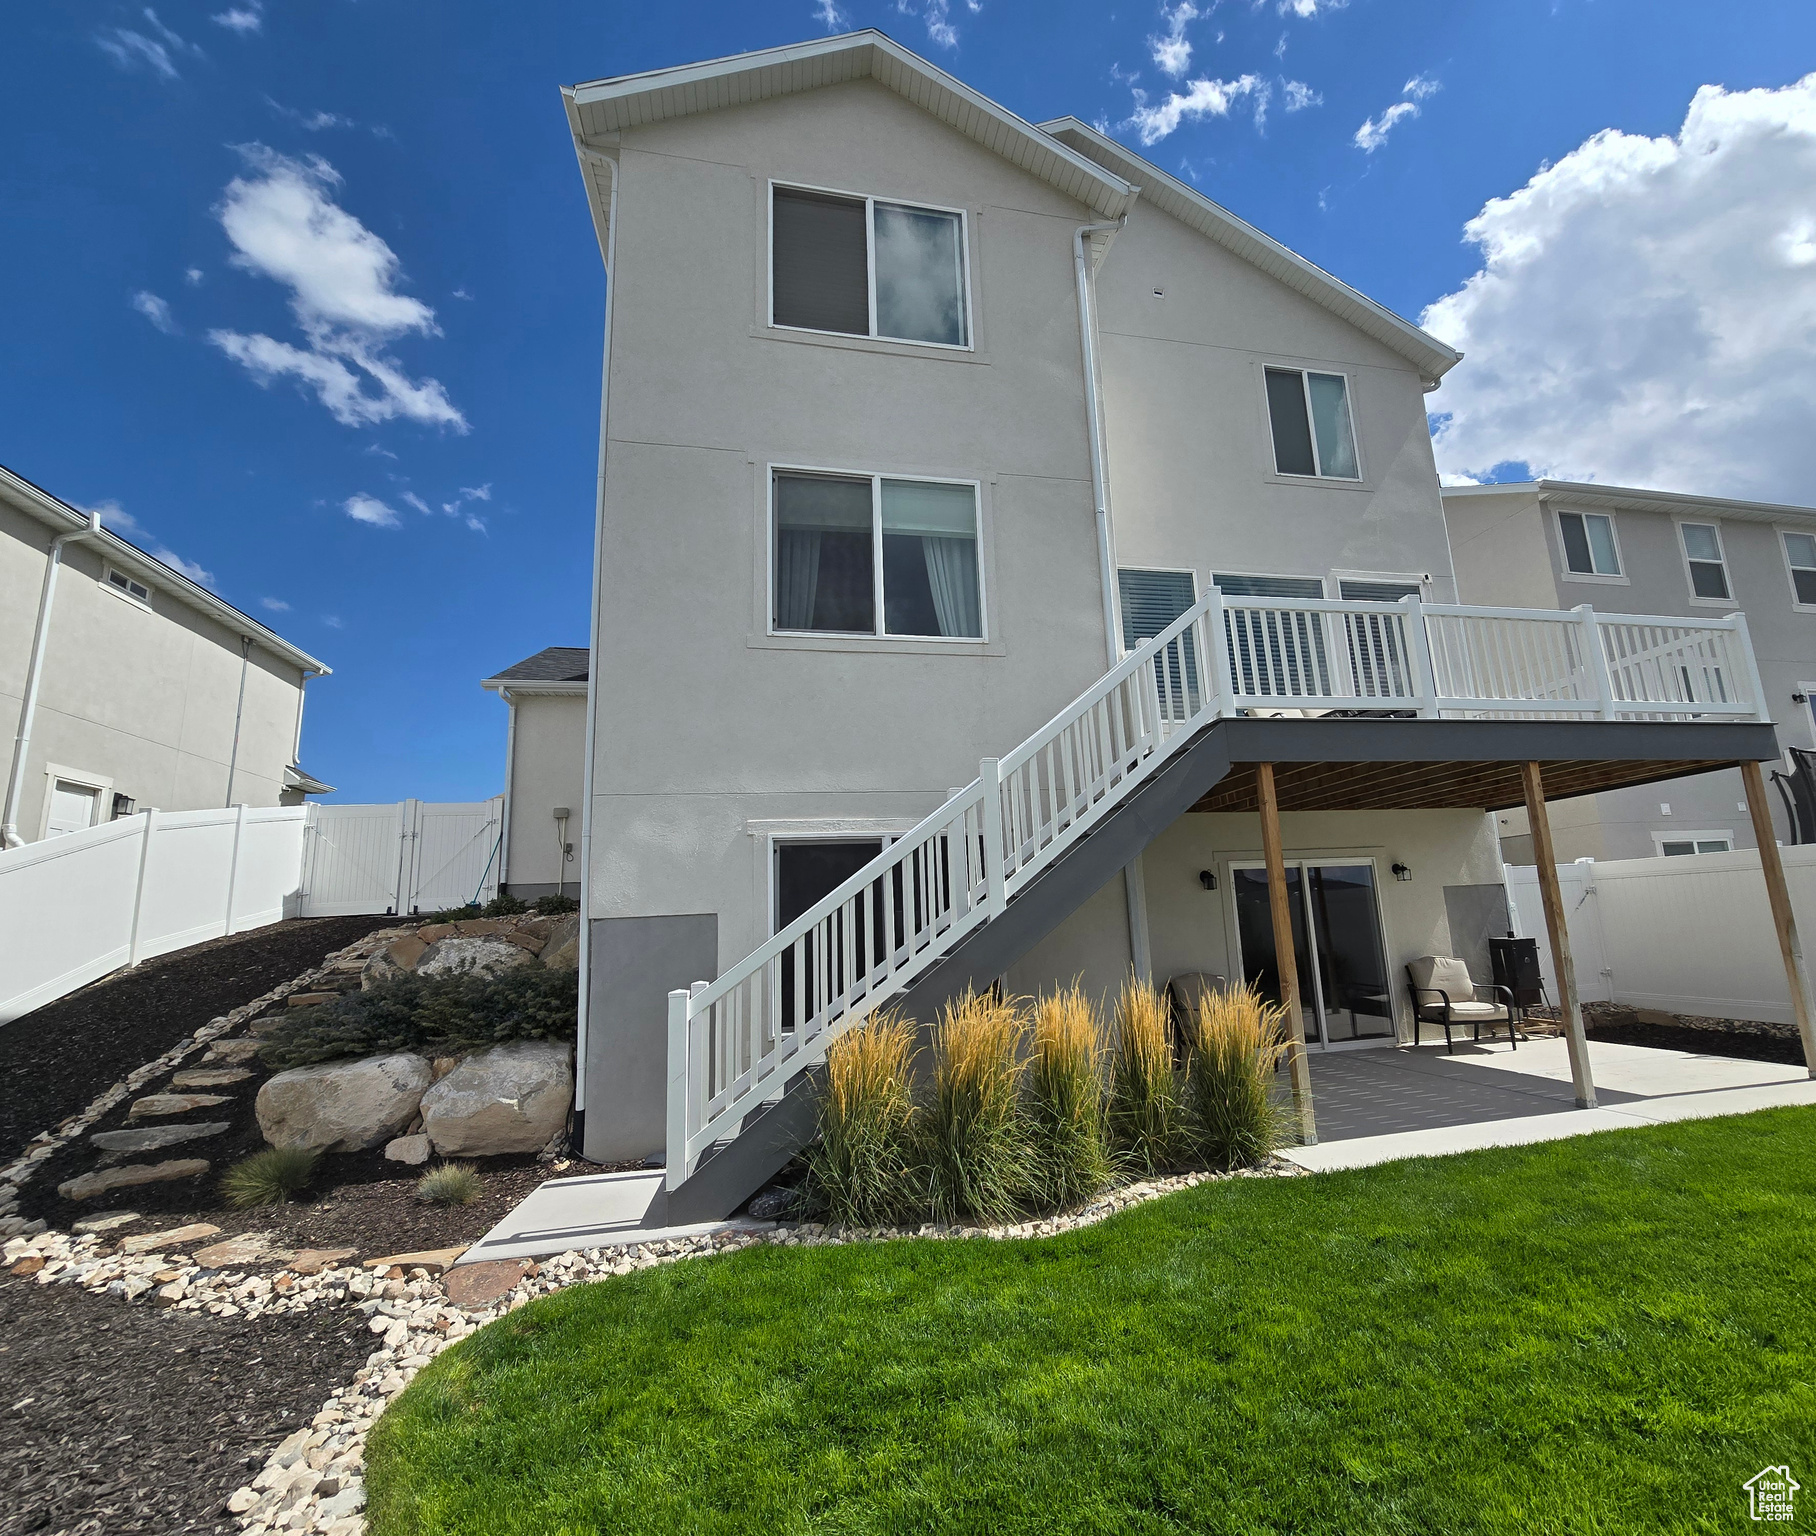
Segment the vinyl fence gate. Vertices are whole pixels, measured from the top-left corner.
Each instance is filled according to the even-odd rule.
[[[297,915],[306,917],[391,912],[404,914],[489,901],[499,892],[503,797],[479,803],[433,803],[409,799],[394,805],[314,805],[304,849]]]

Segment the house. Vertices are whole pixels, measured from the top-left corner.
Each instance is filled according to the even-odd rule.
[[[300,805],[305,795],[331,791],[299,766],[305,683],[331,669],[182,574],[19,476],[0,466],[0,709],[18,725],[5,744],[4,845],[11,847],[153,808],[176,811],[244,804],[254,806]]]
[[[587,650],[583,647],[548,647],[486,679],[480,685],[505,702],[508,712],[500,891],[520,899],[578,894],[578,851],[586,746]]]
[[[662,1158],[666,1220],[723,1217],[783,1163],[811,1130],[810,1071],[836,1033],[877,1005],[899,1006],[925,1025],[963,987],[1116,989],[1127,974],[1247,979],[1286,1003],[1300,1135],[1316,1137],[1306,1050],[1389,1046],[1412,1037],[1404,966],[1425,953],[1472,955],[1507,922],[1494,812],[1545,796],[1671,778],[1694,766],[1777,760],[1743,633],[1714,614],[1615,673],[1585,661],[1583,615],[1460,608],[1424,406],[1457,354],[1075,118],[1033,126],[873,30],[565,89],[565,105],[608,277],[593,656],[581,866],[585,931],[577,1105],[580,1145],[596,1161]],[[1572,1059],[1579,1102],[1595,1098],[1572,991]]]
[[[1445,488],[1443,498],[1460,598],[1471,603],[1572,608],[1585,603],[1600,611],[1690,620],[1743,614],[1782,748],[1816,749],[1816,509],[1553,480]],[[1740,771],[1728,769],[1652,785],[1611,790],[1557,803],[1551,817],[1558,858],[1632,859],[1755,848]],[[1796,765],[1786,762],[1784,792],[1772,799],[1775,836],[1786,844],[1816,840],[1816,826],[1800,826],[1795,810]],[[1509,864],[1532,864],[1532,841],[1522,810],[1500,812],[1502,845]]]

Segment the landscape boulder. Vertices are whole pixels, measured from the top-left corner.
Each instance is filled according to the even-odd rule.
[[[578,913],[569,913],[554,919],[540,958],[545,965],[554,968],[577,969],[580,928],[580,917]]]
[[[564,1125],[574,1089],[570,1047],[560,1042],[518,1041],[470,1056],[423,1095],[421,1105],[425,1132],[439,1155],[539,1152]]]
[[[410,934],[395,940],[376,952],[365,963],[360,972],[360,987],[365,990],[414,970],[430,947],[418,934]]]
[[[415,967],[417,974],[427,977],[466,975],[493,977],[511,968],[528,962],[533,957],[526,949],[494,934],[469,935],[455,934],[440,940],[430,947]]]
[[[254,1108],[266,1141],[274,1146],[300,1146],[323,1150],[356,1151],[375,1147],[396,1137],[412,1122],[432,1078],[429,1063],[418,1054],[400,1053],[367,1059],[301,1067],[278,1073],[262,1084]]]

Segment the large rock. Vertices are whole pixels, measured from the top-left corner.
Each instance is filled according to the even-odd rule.
[[[151,1183],[168,1182],[195,1177],[207,1173],[211,1165],[207,1159],[177,1159],[154,1164],[129,1164],[104,1169],[82,1175],[58,1185],[58,1194],[68,1200],[79,1201],[118,1189]]]
[[[272,1076],[259,1090],[254,1108],[266,1141],[275,1146],[301,1146],[325,1150],[356,1151],[374,1147],[399,1135],[411,1122],[432,1079],[428,1061],[413,1053],[401,1053],[361,1060],[295,1068]]]
[[[483,977],[495,976],[506,970],[528,962],[533,957],[527,950],[493,934],[469,935],[460,933],[438,940],[416,965],[416,973],[426,977],[468,974]]]
[[[439,1155],[539,1152],[564,1125],[574,1091],[570,1048],[563,1043],[522,1041],[503,1045],[470,1057],[423,1095],[421,1106],[425,1131]]]
[[[361,990],[367,990],[380,983],[392,980],[415,969],[430,947],[418,934],[413,933],[397,939],[373,955],[364,965],[360,973]]]
[[[136,1154],[160,1150],[165,1147],[217,1135],[229,1129],[229,1122],[183,1123],[93,1133],[90,1138],[93,1145],[107,1151],[125,1154]]]
[[[580,916],[577,912],[563,915],[553,921],[549,935],[540,956],[543,963],[552,968],[577,969],[579,956]]]

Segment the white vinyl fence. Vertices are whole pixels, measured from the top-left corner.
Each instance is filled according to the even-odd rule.
[[[426,910],[488,900],[497,894],[502,799],[476,803],[221,809],[169,813],[151,811],[0,853],[0,1024],[4,1024],[117,969],[206,940],[292,917]]]
[[[1584,860],[1558,868],[1580,996],[1585,1001],[1607,1001],[1694,1015],[1792,1023],[1789,995],[1757,851],[1611,861]],[[1536,938],[1548,992],[1554,1002],[1558,996],[1534,866],[1510,866],[1505,873],[1517,933]],[[1816,845],[1780,848],[1796,920],[1807,947],[1816,933]]]

